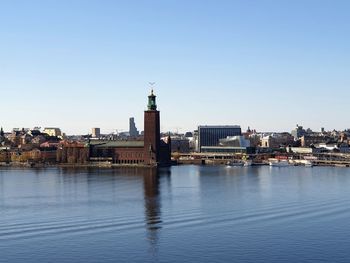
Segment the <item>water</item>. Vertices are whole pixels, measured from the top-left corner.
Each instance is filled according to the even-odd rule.
[[[133,169],[57,169],[0,169],[0,262],[190,262],[350,262],[350,169],[317,167],[310,168],[296,167],[281,168],[259,167],[240,167],[178,166],[167,170]]]

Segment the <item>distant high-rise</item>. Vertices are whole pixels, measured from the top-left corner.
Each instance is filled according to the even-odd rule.
[[[100,132],[100,128],[92,128],[92,137],[95,138],[99,138],[101,136]]]
[[[134,117],[131,117],[129,120],[129,133],[131,137],[135,137],[139,136],[139,132],[136,127],[134,119]]]

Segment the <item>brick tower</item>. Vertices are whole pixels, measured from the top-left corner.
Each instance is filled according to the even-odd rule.
[[[148,97],[148,104],[147,109],[144,113],[144,163],[147,165],[158,165],[159,161],[160,139],[160,113],[157,109],[156,101],[156,97],[152,90],[150,95]]]

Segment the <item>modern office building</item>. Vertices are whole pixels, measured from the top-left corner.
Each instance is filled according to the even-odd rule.
[[[228,137],[229,136],[240,136],[241,134],[241,127],[237,125],[215,126],[211,126],[205,125],[207,126],[198,126],[198,151],[202,151],[201,147],[210,146],[218,146],[219,144],[220,139],[223,139]]]

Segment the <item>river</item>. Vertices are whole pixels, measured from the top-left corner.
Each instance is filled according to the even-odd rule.
[[[74,169],[52,168],[32,169],[0,168],[0,262],[165,262],[350,262],[350,169],[329,167],[237,167],[215,166],[175,166],[168,169]]]

